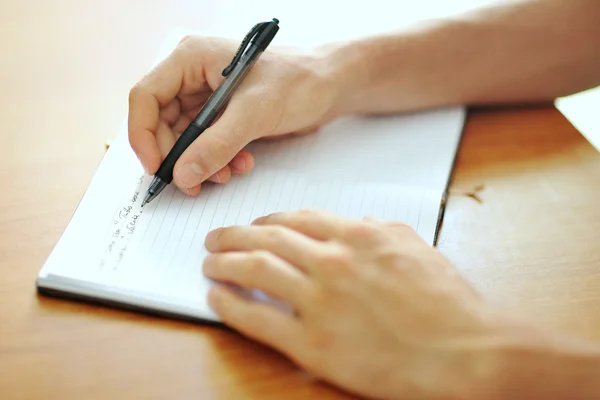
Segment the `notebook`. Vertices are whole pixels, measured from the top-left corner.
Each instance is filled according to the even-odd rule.
[[[409,223],[429,244],[435,244],[439,224],[443,215],[446,192],[464,125],[465,108],[456,107],[411,114],[374,117],[350,116],[333,121],[315,133],[273,141],[256,141],[247,146],[255,158],[255,168],[248,175],[234,176],[228,184],[204,184],[199,197],[188,197],[170,184],[154,201],[142,208],[141,203],[151,178],[145,174],[129,144],[125,123],[104,156],[68,225],[38,274],[36,285],[40,293],[136,310],[154,314],[219,324],[219,318],[206,304],[207,291],[214,283],[202,276],[202,260],[208,254],[203,244],[206,234],[217,227],[249,224],[253,219],[273,212],[311,208],[327,210],[348,218],[359,219],[366,216]],[[249,291],[257,300],[278,303],[258,291]]]

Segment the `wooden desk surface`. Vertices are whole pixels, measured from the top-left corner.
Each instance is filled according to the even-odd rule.
[[[115,17],[116,1],[92,11],[85,3],[62,0],[34,13],[29,2],[3,4],[2,16],[0,133],[1,137],[0,182],[4,185],[0,208],[0,399],[200,398],[205,399],[267,399],[346,398],[337,390],[315,383],[275,353],[224,330],[153,318],[142,315],[37,297],[34,287],[35,276],[65,227],[102,154],[106,137],[114,132],[125,116],[128,89],[148,67],[170,22],[162,19],[161,8],[144,1],[144,17],[152,16],[152,29],[134,29],[129,25],[141,6],[141,1],[124,2]],[[596,236],[600,228],[600,213],[596,210],[600,193],[600,156],[553,107],[470,112],[438,246],[478,288],[495,301],[547,324],[589,338],[600,339],[600,247]],[[480,203],[462,193],[483,184]],[[199,24],[210,25],[208,15]]]

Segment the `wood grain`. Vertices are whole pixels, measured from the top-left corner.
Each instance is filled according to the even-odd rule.
[[[351,398],[342,392],[312,380],[280,356],[229,331],[37,296],[33,287],[37,273],[66,226],[103,153],[105,141],[123,121],[129,87],[147,71],[160,41],[175,22],[211,29],[213,10],[183,1],[150,3],[141,1],[96,3],[59,0],[52,2],[4,2],[0,8],[1,87],[0,130],[2,149],[0,180],[3,186],[0,208],[0,399],[101,399],[112,398],[142,399],[262,399]],[[596,210],[600,193],[600,156],[552,106],[470,111],[441,234],[439,246],[472,282],[494,302],[547,324],[586,337],[600,339],[600,249],[595,236],[600,227],[600,214]],[[479,203],[461,193],[483,184]]]
[[[478,193],[481,204],[464,195],[450,195],[438,246],[490,300],[549,326],[562,329],[593,339],[600,339],[600,249],[595,238],[600,225],[600,214],[597,210],[597,199],[600,194],[600,155],[552,105],[537,107],[474,111],[470,113],[450,192],[463,192],[481,184],[485,188]]]

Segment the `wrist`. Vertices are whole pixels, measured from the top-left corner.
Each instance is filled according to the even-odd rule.
[[[334,43],[323,46],[317,49],[322,58],[323,69],[336,89],[334,108],[337,115],[354,114],[380,114],[411,111],[453,103],[455,99],[440,89],[437,65],[432,69],[432,56],[438,52],[437,43],[432,37],[441,35],[439,31],[448,29],[446,25],[437,23],[423,23],[417,27],[399,32],[393,32],[340,43]]]
[[[500,317],[495,321],[488,336],[483,340],[484,345],[479,349],[469,365],[466,384],[457,388],[458,398],[462,400],[485,399],[541,398],[548,400],[568,398],[574,399],[585,399],[600,398],[600,350],[597,345],[588,342],[569,339],[555,333],[546,331],[510,317]]]
[[[334,95],[333,97],[331,113],[336,117],[351,114],[362,113],[363,111],[361,106],[360,97],[367,89],[369,85],[369,75],[367,61],[360,57],[361,47],[360,42],[342,42],[340,43],[332,43],[319,47],[316,52],[319,62],[319,68],[333,90]]]

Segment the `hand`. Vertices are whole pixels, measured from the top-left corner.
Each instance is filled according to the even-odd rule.
[[[278,350],[316,376],[359,394],[381,398],[435,399],[464,390],[469,377],[481,372],[478,358],[486,350],[482,344],[494,334],[490,322],[497,322],[497,317],[445,257],[428,245],[408,226],[398,223],[384,223],[371,220],[353,221],[315,210],[273,214],[255,221],[252,225],[216,229],[206,237],[206,246],[211,253],[204,262],[204,275],[217,281],[244,288],[256,288],[294,308],[293,315],[267,305],[242,299],[224,285],[216,285],[209,294],[209,303],[225,323],[244,334]]]
[[[319,57],[314,55],[266,51],[258,60],[232,97],[222,116],[191,145],[178,161],[174,170],[174,182],[181,190],[190,195],[197,195],[200,190],[200,184],[207,179],[219,183],[225,183],[230,179],[231,173],[247,173],[252,169],[254,161],[251,154],[242,149],[250,142],[257,138],[312,131],[332,117],[329,113],[334,94],[333,85],[325,78]],[[223,78],[221,72],[231,61],[240,43],[223,39],[191,36],[183,39],[173,53],[131,89],[128,124],[130,144],[148,173],[154,174],[178,137],[196,115],[204,103]]]

